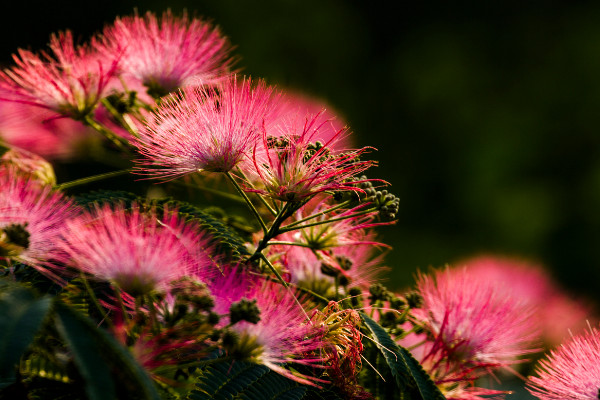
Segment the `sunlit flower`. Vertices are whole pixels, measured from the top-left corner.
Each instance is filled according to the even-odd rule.
[[[239,82],[234,78],[218,86],[216,90],[196,87],[185,89],[181,94],[164,99],[156,112],[140,130],[140,138],[135,144],[140,152],[146,159],[140,161],[139,172],[163,178],[173,178],[198,171],[227,172],[233,168],[251,151],[259,137],[264,121],[268,114],[273,89],[266,86],[261,80],[254,86],[248,78]]]
[[[0,101],[0,139],[9,145],[24,149],[48,159],[67,159],[73,157],[76,153],[79,145],[82,141],[90,138],[90,131],[80,122],[67,118],[56,118],[56,114],[49,110],[23,103],[4,101]],[[0,97],[5,97],[8,91],[0,89]]]
[[[56,274],[57,266],[51,262],[60,258],[61,252],[58,244],[63,226],[68,219],[74,217],[78,212],[72,201],[59,192],[52,190],[51,186],[44,185],[35,179],[22,177],[12,167],[0,173],[0,241],[0,258],[11,259],[22,262],[35,268],[53,278],[60,279]]]
[[[326,143],[335,138],[330,145],[333,149],[342,151],[351,147],[353,142],[351,136],[346,128],[346,123],[341,119],[336,111],[328,104],[320,99],[314,98],[302,93],[291,90],[286,90],[282,95],[281,100],[276,103],[276,107],[274,113],[275,116],[271,123],[270,133],[274,135],[277,131],[276,125],[281,125],[284,127],[292,121],[300,117],[303,118],[307,115],[317,115],[320,122],[324,122],[313,139]],[[339,132],[344,132],[340,136]]]
[[[302,201],[322,192],[341,190],[358,191],[357,184],[364,181],[357,176],[376,163],[372,161],[361,161],[360,157],[366,152],[367,148],[343,151],[337,150],[335,144],[345,133],[345,129],[340,130],[326,142],[318,141],[321,137],[320,133],[328,123],[320,118],[318,114],[302,120],[297,118],[289,123],[278,127],[278,131],[263,131],[262,146],[257,145],[254,150],[255,172],[262,183],[263,188],[248,188],[248,190],[264,194],[276,199],[286,201]]]
[[[144,17],[137,15],[117,18],[114,24],[105,28],[103,32],[104,40],[100,50],[108,56],[122,54],[120,69],[125,76],[137,79],[147,88],[149,93],[156,97],[163,96],[180,88],[192,84],[213,84],[227,77],[232,60],[229,56],[232,47],[227,38],[223,36],[218,28],[203,20],[191,18],[184,12],[181,17],[174,17],[170,11],[165,11],[159,19],[152,12],[147,12]]]
[[[173,212],[165,211],[164,216],[160,217],[154,211],[144,212],[135,205],[130,211],[121,206],[113,207],[106,205],[68,222],[62,247],[67,255],[66,260],[73,267],[90,274],[97,279],[111,281],[123,290],[133,295],[144,294],[154,290],[164,291],[171,282],[183,276],[202,271],[213,263],[208,254],[203,251],[208,245],[209,240],[206,234],[202,234],[195,224],[186,223]]]
[[[71,32],[67,31],[50,37],[50,45],[53,55],[41,51],[41,56],[22,49],[13,57],[16,65],[4,71],[1,76],[3,86],[6,92],[2,99],[26,103],[49,109],[59,114],[64,115],[77,119],[82,119],[90,113],[104,94],[109,81],[114,75],[117,65],[117,57],[104,60],[89,46],[74,46]]]
[[[573,337],[569,341],[550,353],[548,357],[540,361],[537,371],[537,376],[530,377],[528,383],[530,392],[541,400],[596,400],[600,395],[600,332],[596,329],[591,329],[583,334]]]
[[[358,383],[358,375],[362,365],[361,358],[363,350],[362,335],[359,329],[362,323],[361,319],[357,311],[352,309],[342,309],[337,302],[332,301],[322,310],[315,310],[311,318],[312,322],[324,330],[322,350],[325,358],[325,364],[329,367],[328,374],[331,378],[334,385],[340,389],[347,399],[368,399],[372,398]]]
[[[357,287],[366,289],[377,280],[381,273],[386,268],[382,266],[382,254],[377,255],[377,247],[371,235],[363,232],[363,240],[370,243],[348,244],[332,247],[324,252],[311,249],[303,246],[303,242],[301,238],[297,241],[299,245],[273,245],[270,249],[272,256],[285,267],[290,276],[290,281],[325,295],[334,288],[335,282],[344,287]],[[294,238],[295,234],[282,235],[281,239]]]
[[[433,337],[428,353],[423,358],[422,362],[453,381],[460,377],[467,379],[475,377],[492,369],[506,367],[519,362],[519,357],[535,351],[533,344],[537,339],[537,319],[528,305],[498,289],[493,281],[479,277],[472,277],[465,268],[455,269],[446,268],[435,272],[432,276],[420,275],[418,281],[418,289],[423,298],[423,310],[412,310],[422,321],[426,331]]]
[[[557,345],[572,332],[582,331],[585,327],[585,321],[591,317],[591,310],[583,303],[570,298],[551,278],[547,271],[540,266],[523,260],[494,256],[481,256],[459,262],[468,269],[470,275],[476,279],[493,281],[498,289],[504,291],[506,296],[517,298],[533,307],[541,325],[543,338],[550,345]]]
[[[259,313],[259,321],[255,323],[242,319],[230,327],[238,336],[237,342],[229,348],[229,352],[243,357],[253,362],[264,365],[276,372],[301,383],[313,384],[317,379],[302,375],[285,368],[285,364],[290,363],[316,365],[322,360],[316,352],[322,345],[322,330],[311,324],[306,313],[293,294],[280,285],[272,282],[233,272],[222,279],[216,279],[209,287],[215,299],[214,312],[225,312],[234,303],[244,299],[255,303]]]

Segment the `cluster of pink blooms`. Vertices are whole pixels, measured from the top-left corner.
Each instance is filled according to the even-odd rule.
[[[16,267],[23,264],[62,286],[84,280],[88,290],[104,286],[104,295],[95,305],[102,318],[99,324],[113,333],[157,381],[168,382],[164,367],[222,356],[257,363],[304,385],[332,385],[349,398],[371,398],[363,384],[365,375],[378,373],[363,354],[368,341],[360,312],[368,313],[401,346],[408,348],[447,399],[481,399],[490,394],[502,398],[504,392],[475,386],[477,379],[500,371],[513,370],[546,343],[553,345],[564,339],[566,331],[577,329],[590,311],[561,293],[540,268],[506,259],[482,258],[464,262],[464,267],[442,269],[418,276],[416,291],[398,297],[376,283],[385,269],[382,258],[388,246],[380,242],[373,228],[394,223],[399,199],[382,189],[386,182],[362,175],[376,163],[366,158],[372,148],[353,148],[349,130],[318,102],[236,73],[230,43],[218,28],[203,20],[166,13],[158,17],[151,13],[120,18],[85,45],[76,46],[69,31],[51,37],[49,53],[20,50],[13,66],[0,73],[0,138],[9,148],[0,161],[0,264],[11,279],[17,279]],[[156,186],[179,180],[193,186],[198,176],[212,175],[222,188],[225,183],[247,204],[256,223],[248,225],[247,255],[233,255],[222,250],[219,236],[176,206],[162,206],[145,199],[79,205],[57,185],[50,165],[38,156],[53,158],[77,153],[76,143],[94,130],[106,136],[105,151],[133,155],[133,173]],[[598,330],[592,328],[555,351],[540,364],[539,377],[530,378],[530,390],[541,399],[597,399],[600,385],[600,350]]]

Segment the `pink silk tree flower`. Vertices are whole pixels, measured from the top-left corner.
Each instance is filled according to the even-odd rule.
[[[228,351],[232,354],[266,366],[277,373],[304,384],[314,384],[317,379],[299,374],[283,367],[288,363],[315,365],[322,361],[317,350],[322,347],[322,330],[310,322],[306,313],[290,291],[276,283],[252,277],[244,273],[239,274],[235,271],[230,271],[226,276],[215,280],[209,286],[215,302],[214,312],[223,313],[231,310],[231,306],[241,301],[254,302],[258,311],[259,321],[239,320],[230,327],[238,336],[237,342]],[[231,322],[227,316],[222,321]]]
[[[369,148],[342,151],[337,149],[336,143],[347,133],[345,129],[338,131],[326,142],[319,141],[322,131],[330,121],[320,119],[320,114],[308,116],[305,120],[296,119],[268,133],[264,130],[262,143],[255,146],[254,157],[255,174],[262,183],[262,188],[247,188],[248,191],[260,193],[279,200],[294,202],[305,200],[319,193],[341,190],[359,191],[357,184],[366,181],[356,177],[376,163],[372,161],[360,161],[360,158]]]
[[[337,277],[337,284],[343,287],[358,287],[366,290],[372,284],[376,282],[381,273],[387,269],[383,264],[383,255],[379,249],[388,246],[375,240],[375,236],[369,229],[372,223],[377,224],[368,215],[365,215],[290,232],[279,235],[274,243],[268,248],[270,257],[283,267],[289,275],[292,282],[323,294],[334,289]],[[336,218],[335,213],[330,219]]]
[[[346,124],[343,119],[339,118],[336,111],[330,107],[327,103],[321,100],[293,90],[285,90],[281,98],[277,103],[274,113],[276,117],[272,121],[272,125],[284,125],[299,115],[303,116],[308,115],[318,115],[319,119],[323,121],[327,121],[318,132],[318,136],[313,139],[326,143],[338,135],[339,131],[346,131]],[[351,147],[353,143],[349,134],[344,134],[332,143],[332,147],[336,150],[343,150]]]
[[[105,205],[68,222],[65,231],[62,247],[66,255],[65,262],[77,269],[85,272],[100,280],[110,281],[126,292],[134,296],[155,291],[165,291],[173,281],[186,275],[198,274],[198,271],[206,270],[212,263],[209,253],[202,250],[210,247],[208,237],[194,224],[184,222],[175,212],[166,210],[161,218],[153,211],[144,212],[135,204],[131,210],[126,210],[122,205],[116,206]]]
[[[101,52],[109,57],[122,54],[120,70],[124,77],[136,79],[147,87],[148,93],[156,97],[161,97],[182,87],[190,85],[213,84],[227,78],[233,60],[229,55],[232,47],[227,38],[223,36],[218,28],[203,20],[191,18],[184,12],[181,17],[172,16],[171,11],[165,11],[159,19],[152,12],[147,12],[144,17],[137,15],[117,18],[113,25],[104,29],[102,43],[99,47]]]
[[[60,118],[52,111],[24,103],[5,101],[0,101],[0,139],[9,145],[29,151],[50,160],[61,159],[61,160],[74,158],[81,144],[85,141],[96,137],[90,134],[91,130],[78,121],[67,118]],[[7,91],[0,89],[0,97],[7,97]]]
[[[376,246],[368,245],[348,245],[331,248],[324,256],[320,256],[310,249],[301,246],[285,245],[275,245],[272,250],[274,255],[281,254],[279,260],[286,267],[292,282],[312,290],[326,282],[332,289],[335,282],[333,277],[338,277],[338,285],[361,288],[366,290],[371,284],[375,283],[386,268],[382,266],[382,255],[375,255]]]
[[[542,400],[597,400],[600,395],[600,331],[594,328],[572,338],[555,350],[551,351],[550,355],[540,361],[537,370],[537,376],[529,377],[528,390],[535,396]]]
[[[535,308],[535,312],[541,324],[543,338],[546,344],[552,347],[561,343],[571,333],[577,333],[584,330],[586,326],[586,320],[593,318],[591,308],[583,302],[573,298],[560,288],[543,267],[526,260],[500,256],[484,255],[461,261],[459,265],[464,265],[468,270],[470,275],[493,281],[497,287],[505,292],[507,296],[515,297]]]
[[[50,45],[53,55],[42,51],[40,56],[26,50],[20,49],[17,55],[13,56],[16,66],[4,70],[0,77],[4,91],[2,100],[16,101],[37,106],[51,110],[56,113],[76,119],[83,119],[91,113],[99,101],[104,95],[110,80],[115,74],[118,61],[118,57],[113,57],[107,60],[103,59],[89,46],[75,46],[71,32],[68,31],[51,36]]]
[[[238,83],[235,77],[213,88],[195,87],[187,88],[179,94],[164,99],[158,109],[139,130],[139,138],[133,143],[145,158],[139,161],[138,172],[166,179],[170,179],[196,172],[227,172],[233,169],[243,158],[248,156],[258,140],[263,126],[268,116],[273,90],[260,81],[254,86],[249,78]]]
[[[0,239],[0,259],[18,261],[33,267],[53,279],[60,281],[60,273],[62,269],[52,262],[62,258],[62,252],[58,245],[64,224],[70,219],[76,216],[79,211],[72,201],[61,193],[53,190],[51,186],[42,184],[39,180],[19,175],[16,169],[10,167],[0,172]]]
[[[533,344],[538,340],[538,332],[539,322],[530,306],[515,297],[506,296],[505,292],[498,289],[492,280],[470,275],[466,268],[453,269],[447,268],[433,272],[432,276],[420,275],[418,279],[418,290],[423,298],[423,307],[412,311],[422,321],[426,331],[433,337],[433,342],[428,345],[428,353],[421,360],[427,369],[440,371],[451,379],[472,379],[493,369],[506,367],[519,362],[519,357],[537,351]]]

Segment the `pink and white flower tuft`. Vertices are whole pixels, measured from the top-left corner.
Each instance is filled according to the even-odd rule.
[[[174,17],[170,11],[165,11],[159,19],[149,11],[144,17],[137,15],[127,17],[117,18],[114,24],[105,28],[103,32],[104,39],[99,51],[109,56],[122,54],[120,69],[124,77],[136,79],[148,88],[148,92],[156,97],[163,96],[187,85],[213,84],[222,80],[228,76],[232,60],[229,56],[232,47],[227,38],[222,35],[219,29],[204,21],[194,18],[190,19],[185,11],[181,17]]]
[[[283,367],[286,363],[293,363],[313,365],[323,361],[316,351],[323,346],[322,336],[323,332],[319,327],[311,324],[294,295],[279,284],[257,278],[252,280],[248,275],[231,272],[224,277],[216,280],[209,287],[215,299],[215,312],[226,312],[233,303],[243,299],[256,302],[256,306],[260,312],[260,320],[256,323],[241,321],[235,323],[230,328],[240,336],[239,343],[247,352],[250,348],[250,361],[264,365],[276,372],[289,378],[305,384],[313,384],[316,379],[297,374]]]
[[[441,373],[455,380],[458,375],[470,380],[491,369],[506,367],[519,362],[519,357],[537,351],[532,345],[538,338],[537,321],[530,307],[516,298],[506,296],[502,290],[498,290],[493,281],[471,276],[465,268],[453,269],[448,268],[434,272],[433,276],[421,275],[418,280],[418,289],[423,298],[423,309],[413,311],[423,322],[426,330],[434,339],[422,361],[425,365],[429,365],[431,370],[446,371]]]
[[[103,60],[90,46],[75,46],[71,32],[68,31],[51,36],[50,45],[53,55],[41,51],[41,56],[20,48],[18,55],[13,56],[16,66],[5,70],[0,76],[6,93],[2,99],[25,103],[49,109],[59,114],[76,119],[83,119],[92,112],[96,105],[105,93],[109,81],[115,74],[118,62],[118,57],[112,57],[107,61]]]
[[[342,139],[347,129],[338,130],[327,142],[320,142],[322,130],[327,128],[330,121],[320,119],[320,113],[303,120],[296,119],[289,123],[278,127],[279,132],[264,132],[261,148],[257,145],[254,150],[254,164],[263,188],[246,190],[257,192],[282,201],[302,201],[324,191],[347,190],[358,191],[357,184],[365,181],[356,177],[376,163],[372,161],[360,161],[360,158],[369,148],[343,151],[336,150],[336,142]]]
[[[234,168],[252,149],[258,139],[265,120],[268,118],[273,89],[267,86],[260,80],[255,86],[248,78],[239,83],[235,77],[213,89],[195,87],[186,89],[179,95],[166,98],[155,113],[140,130],[138,140],[134,143],[145,159],[138,162],[142,165],[137,169],[142,173],[163,178],[174,178],[187,174],[201,171],[218,172],[227,172]]]
[[[19,175],[14,168],[9,167],[0,174],[0,241],[0,259],[14,259],[31,266],[50,277],[60,280],[54,272],[58,267],[51,262],[61,258],[61,251],[58,244],[63,226],[67,220],[74,217],[78,212],[72,201],[59,192],[53,191],[51,186],[41,184],[39,180],[32,177],[26,178]]]
[[[547,358],[540,361],[537,371],[537,376],[530,377],[528,384],[530,392],[541,400],[596,400],[600,395],[600,331],[596,329],[592,329],[571,339],[556,350],[552,351]]]
[[[574,300],[552,279],[550,275],[541,265],[537,265],[525,260],[489,255],[483,255],[460,262],[468,269],[470,276],[483,280],[487,279],[494,282],[498,289],[504,291],[506,296],[517,298],[533,306],[540,322],[544,341],[551,346],[560,344],[571,333],[577,333],[583,331],[586,327],[585,321],[592,317],[591,308],[581,301]]]
[[[185,275],[197,274],[201,271],[207,270],[212,264],[208,237],[200,232],[195,224],[186,223],[175,213],[166,210],[162,219],[154,211],[144,212],[134,205],[132,210],[127,210],[122,206],[113,207],[105,205],[68,222],[62,247],[66,254],[65,261],[75,268],[90,274],[97,279],[111,281],[124,291],[134,295],[147,293],[154,290],[161,291],[166,289],[171,282]]]
[[[350,135],[346,134],[346,125],[345,121],[339,117],[337,112],[328,104],[321,99],[313,98],[305,94],[291,90],[286,90],[282,95],[281,101],[277,102],[276,108],[274,112],[276,116],[272,122],[274,128],[278,125],[286,126],[290,121],[299,116],[312,115],[318,115],[319,120],[326,123],[318,130],[318,136],[313,139],[326,143],[335,137],[340,136],[330,144],[336,150],[343,150],[352,146],[353,141]],[[342,136],[338,134],[341,131],[345,132]]]

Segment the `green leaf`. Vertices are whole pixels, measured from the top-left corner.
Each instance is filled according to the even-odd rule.
[[[269,372],[268,368],[264,366],[240,361],[225,361],[210,365],[204,368],[198,382],[196,384],[197,389],[192,392],[189,397],[190,400],[206,400],[210,399],[221,400],[231,400],[261,377]]]
[[[53,300],[49,297],[37,298],[32,291],[23,287],[11,288],[7,286],[3,288],[5,291],[0,298],[0,389],[14,380],[16,367],[22,355],[34,339],[49,311]]]
[[[195,390],[188,395],[188,400],[231,400],[236,399],[253,400],[342,400],[338,395],[331,391],[300,384],[276,373],[262,365],[241,361],[224,361],[204,367],[197,381]]]
[[[404,391],[409,391],[416,390],[422,400],[444,400],[445,398],[439,389],[424,370],[417,360],[405,348],[398,346],[383,328],[364,313],[360,313],[365,324],[372,334],[376,345],[379,349],[384,357],[399,388]]]
[[[240,397],[245,400],[263,399],[268,400],[299,400],[303,398],[306,392],[308,387],[304,386],[273,372],[269,372],[263,376],[245,391]]]
[[[94,400],[118,398],[116,384],[120,383],[132,398],[152,399],[156,400],[160,399],[153,382],[143,369],[135,360],[128,350],[121,345],[111,336],[88,318],[63,305],[58,305],[57,310],[57,329],[73,353],[76,364],[86,383],[86,391],[90,399]]]
[[[143,199],[132,193],[124,191],[108,190],[99,190],[97,191],[92,191],[75,196],[75,199],[78,204],[87,208],[88,209],[93,209],[95,205],[114,204],[123,203],[126,208],[130,207],[132,202],[143,201]]]
[[[413,378],[416,383],[419,392],[424,400],[432,399],[437,400],[445,400],[444,396],[420,364],[412,355],[408,350],[400,346],[398,348],[399,352],[410,371]]]

